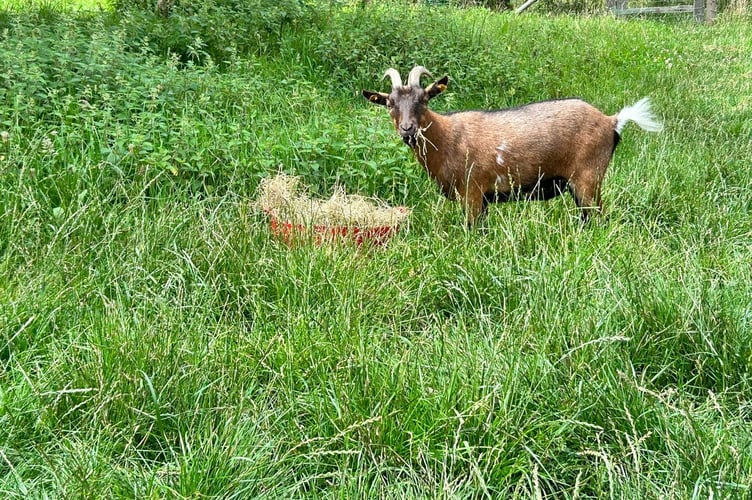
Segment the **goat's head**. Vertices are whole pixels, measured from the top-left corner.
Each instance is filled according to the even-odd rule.
[[[418,137],[421,131],[427,124],[423,123],[428,101],[442,92],[447,88],[448,77],[444,76],[424,89],[420,85],[420,79],[425,74],[431,76],[424,66],[416,66],[410,71],[406,85],[402,85],[402,80],[397,70],[389,68],[383,77],[390,76],[392,83],[392,88],[390,94],[364,90],[362,95],[371,102],[388,108],[395,128],[405,143],[412,147],[416,146]]]

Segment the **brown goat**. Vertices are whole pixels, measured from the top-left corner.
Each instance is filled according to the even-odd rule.
[[[363,90],[363,96],[371,102],[388,107],[395,128],[406,144],[410,146],[418,160],[438,184],[446,198],[461,200],[465,205],[468,224],[472,225],[484,213],[489,202],[520,200],[547,200],[569,190],[580,210],[583,222],[587,220],[592,210],[602,210],[601,185],[608,165],[620,138],[622,128],[630,120],[646,131],[660,131],[662,126],[651,113],[648,99],[644,98],[632,106],[625,107],[616,115],[608,116],[580,99],[567,99],[538,102],[514,108],[488,111],[468,111],[440,114],[428,109],[428,102],[447,88],[448,77],[444,76],[424,89],[420,85],[421,75],[430,74],[423,66],[417,66],[410,71],[407,84],[403,85],[399,73],[392,67],[384,74],[393,80],[390,94]]]

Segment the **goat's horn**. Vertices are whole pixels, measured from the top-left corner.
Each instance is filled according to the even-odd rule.
[[[420,87],[420,80],[421,76],[425,74],[431,76],[430,72],[426,68],[422,66],[416,66],[409,73],[407,86],[413,88],[413,87],[418,88]]]
[[[389,68],[385,73],[383,77],[390,76],[392,83],[392,89],[400,88],[402,85],[402,81],[399,72],[393,68]]]

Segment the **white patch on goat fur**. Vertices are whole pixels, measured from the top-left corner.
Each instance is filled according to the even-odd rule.
[[[507,178],[503,175],[498,175],[496,176],[495,185],[495,189],[498,191],[500,187],[504,187],[507,182]]]
[[[503,165],[504,163],[503,153],[507,151],[507,144],[504,140],[501,145],[496,148],[497,151],[496,160],[499,165]]]

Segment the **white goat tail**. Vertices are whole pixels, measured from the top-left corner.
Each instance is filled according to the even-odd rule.
[[[627,106],[620,111],[617,116],[617,121],[615,131],[620,135],[623,128],[629,121],[634,121],[641,129],[651,132],[660,132],[663,128],[663,123],[655,117],[651,110],[649,98],[645,97],[631,106]]]

